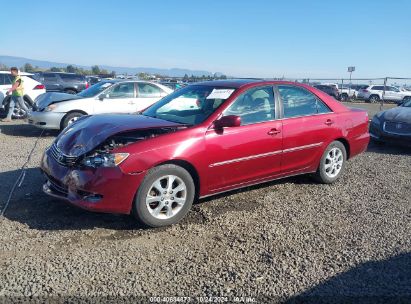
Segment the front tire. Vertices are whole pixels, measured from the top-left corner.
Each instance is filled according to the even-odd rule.
[[[149,227],[160,227],[172,225],[178,222],[187,214],[191,207],[195,196],[195,187],[193,179],[189,172],[183,168],[173,164],[166,164],[149,170],[139,188],[133,204],[132,211],[135,218],[140,222]]]
[[[86,114],[84,114],[80,112],[72,112],[63,117],[61,124],[61,130],[65,129],[67,126],[75,122],[76,120],[85,115]]]
[[[315,178],[318,182],[328,184],[334,183],[341,175],[345,168],[345,164],[347,159],[347,155],[345,147],[342,143],[338,141],[334,141],[327,147],[323,154],[321,158],[319,166],[315,174]]]

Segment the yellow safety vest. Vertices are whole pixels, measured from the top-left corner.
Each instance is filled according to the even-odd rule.
[[[19,82],[20,83],[16,90],[15,89],[12,93],[13,96],[23,96],[24,94],[24,90],[23,79],[18,75],[13,79],[12,84],[13,85],[17,82]]]

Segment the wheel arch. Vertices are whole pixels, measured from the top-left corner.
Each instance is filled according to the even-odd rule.
[[[88,113],[87,113],[83,110],[79,110],[75,109],[77,110],[71,110],[65,114],[62,118],[60,122],[60,127],[62,130],[63,124],[63,123],[66,117],[72,113],[80,113],[84,115],[88,115]]]
[[[78,93],[79,91],[79,90],[73,87],[67,87],[63,89],[63,92],[72,91],[74,91]]]
[[[166,161],[159,163],[154,166],[157,167],[168,164],[173,164],[181,167],[188,171],[191,176],[193,179],[195,187],[195,199],[196,201],[199,197],[200,191],[200,178],[197,169],[189,162],[185,160],[179,159],[174,159]]]
[[[334,140],[337,141],[341,142],[344,146],[346,150],[347,155],[347,159],[351,158],[350,157],[350,145],[347,139],[346,139],[342,137],[338,138]]]

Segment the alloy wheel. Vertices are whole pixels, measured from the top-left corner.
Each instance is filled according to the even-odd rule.
[[[334,146],[328,153],[325,159],[325,165],[324,163],[325,172],[328,177],[333,178],[337,176],[340,172],[342,168],[343,164],[343,160],[344,160],[342,151],[338,148]]]
[[[177,176],[173,175],[167,175],[159,178],[152,184],[150,188],[146,197],[146,206],[148,210],[152,216],[158,219],[167,219],[171,218],[177,214],[182,208],[186,202],[187,198],[187,189],[186,185],[182,179]]]

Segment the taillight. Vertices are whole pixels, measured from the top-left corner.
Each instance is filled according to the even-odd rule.
[[[40,89],[45,89],[45,86],[42,84],[38,84],[40,85],[36,85],[33,89],[35,90]]]
[[[85,87],[86,89],[89,88],[90,85],[87,81]]]

